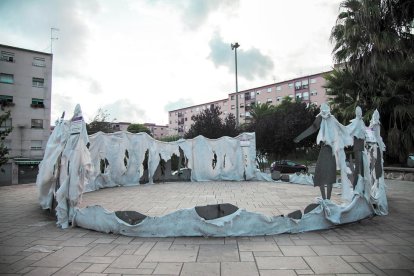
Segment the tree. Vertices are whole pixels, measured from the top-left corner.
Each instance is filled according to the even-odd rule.
[[[294,151],[296,147],[306,146],[309,147],[314,145],[316,140],[314,136],[309,137],[298,144],[293,143],[293,139],[312,124],[319,110],[316,106],[312,105],[307,106],[307,103],[297,102],[293,102],[289,99],[284,99],[280,105],[275,107],[272,112],[267,114],[256,121],[255,127],[256,137],[256,145],[259,152],[277,159],[285,156]]]
[[[333,108],[332,112],[345,124],[353,117],[356,105],[360,106],[365,112],[366,119],[370,118],[374,110],[378,109],[382,120],[388,159],[394,161],[405,162],[408,153],[414,151],[414,99],[413,95],[414,85],[414,37],[412,31],[412,24],[414,17],[414,2],[407,0],[347,0],[341,3],[341,11],[331,33],[331,39],[334,43],[333,53],[335,61],[342,64],[341,68],[335,69],[332,74],[326,76],[327,81],[328,95],[334,96],[331,101]]]
[[[239,134],[236,124],[235,116],[231,113],[227,115],[224,121],[220,118],[221,112],[219,106],[214,106],[204,110],[199,114],[192,116],[193,123],[188,131],[185,135],[185,139],[193,138],[199,135],[202,135],[206,137],[211,139],[215,139],[224,136],[235,136]]]
[[[147,127],[142,124],[137,123],[135,124],[130,124],[126,130],[132,133],[137,133],[144,132],[152,136],[151,133],[151,132]]]
[[[104,132],[105,133],[110,133],[114,132],[110,122],[109,123],[108,119],[110,115],[107,111],[100,108],[99,107],[97,114],[92,121],[88,124],[86,126],[88,134],[91,135],[100,131]]]
[[[0,115],[0,167],[7,163],[9,158],[8,157],[9,150],[4,144],[4,140],[9,134],[12,130],[12,127],[9,127],[5,126],[6,121],[10,119],[10,110]]]

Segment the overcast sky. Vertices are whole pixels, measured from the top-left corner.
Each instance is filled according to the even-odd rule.
[[[87,122],[91,120],[100,108],[107,110],[113,119],[126,122],[168,124],[168,110],[226,98],[229,93],[235,92],[234,53],[229,45],[237,41],[241,45],[238,50],[239,91],[304,75],[329,70],[332,66],[332,45],[329,41],[330,32],[337,17],[340,1],[334,0],[145,0],[0,0],[0,43],[39,51],[50,52],[50,27],[58,28],[54,35],[58,37],[53,44],[52,122],[64,111],[71,116],[75,105],[80,102]]]

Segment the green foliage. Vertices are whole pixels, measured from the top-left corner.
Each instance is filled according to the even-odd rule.
[[[143,124],[139,124],[137,123],[135,124],[130,124],[127,129],[127,131],[133,133],[137,133],[144,132],[150,135],[151,135],[151,131],[145,126]]]
[[[91,135],[100,131],[104,132],[105,133],[110,133],[114,132],[108,119],[110,115],[107,111],[100,108],[92,121],[88,124],[86,126],[88,134]]]
[[[342,10],[331,33],[331,39],[335,45],[333,51],[335,61],[343,64],[342,68],[336,69],[330,74],[326,76],[328,90],[327,94],[332,96],[331,101],[332,111],[341,122],[346,123],[355,116],[355,108],[358,104],[365,112],[364,121],[368,122],[374,110],[378,109],[380,113],[387,149],[386,153],[389,160],[405,162],[407,154],[414,151],[414,126],[413,122],[414,114],[414,38],[412,30],[412,24],[414,17],[414,2],[407,0],[347,0],[341,3]]]
[[[9,149],[5,146],[3,140],[4,142],[5,137],[7,137],[12,130],[12,127],[4,127],[5,122],[10,118],[10,110],[0,115],[0,163],[0,167],[8,162],[8,157]]]
[[[158,140],[165,142],[172,142],[177,141],[182,138],[178,135],[173,135],[171,136],[167,136],[159,138]]]
[[[293,102],[289,99],[285,99],[279,106],[273,106],[266,111],[263,116],[259,116],[250,124],[251,130],[256,132],[256,146],[259,156],[266,156],[267,160],[281,158],[294,151],[296,147],[310,147],[314,145],[316,139],[314,135],[304,140],[298,144],[293,143],[293,139],[304,130],[311,125],[319,111],[314,105],[307,106],[305,103],[299,102]],[[258,109],[261,113],[264,108],[260,105],[253,107],[253,112],[259,115]]]
[[[185,135],[185,138],[188,139],[193,138],[199,135],[203,135],[203,136],[211,139],[215,139],[224,136],[228,136],[233,137],[238,135],[239,131],[236,126],[236,119],[234,115],[230,113],[226,117],[223,121],[220,117],[221,114],[220,107],[216,106],[203,110],[200,114],[191,117],[194,122],[191,127]]]

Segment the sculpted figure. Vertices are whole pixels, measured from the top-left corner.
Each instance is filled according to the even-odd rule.
[[[351,120],[351,123],[347,127],[349,133],[353,139],[353,151],[355,162],[355,167],[353,173],[353,188],[355,188],[358,182],[359,176],[364,177],[364,171],[363,156],[365,141],[365,131],[366,127],[363,121],[362,116],[362,112],[361,108],[357,105],[355,112],[355,118]]]
[[[330,112],[330,107],[325,103],[321,105],[321,111],[317,116],[315,120],[311,126],[294,139],[294,142],[297,143],[315,132],[319,129],[316,143],[321,145],[321,147],[317,161],[314,178],[314,187],[319,186],[321,193],[323,199],[331,199],[332,186],[336,181],[336,171],[337,167],[344,171],[345,162],[344,147],[352,144],[352,139],[348,134],[345,127],[337,121],[335,117]],[[343,187],[347,185],[347,183],[343,183]],[[327,187],[326,192],[325,191],[325,186]]]

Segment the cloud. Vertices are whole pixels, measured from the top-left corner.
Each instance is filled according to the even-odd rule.
[[[169,111],[178,109],[194,105],[192,99],[186,98],[181,98],[176,101],[171,102],[170,100],[164,107],[164,110],[168,112]]]
[[[271,57],[262,54],[259,49],[255,48],[245,50],[241,47],[237,49],[238,75],[252,81],[255,77],[264,78],[271,76],[274,65]],[[223,66],[228,67],[229,71],[235,72],[234,50],[231,50],[231,43],[225,43],[219,34],[215,33],[209,44],[211,52],[208,58],[213,62],[216,67]]]
[[[110,104],[104,105],[101,109],[109,114],[109,120],[115,120],[119,122],[143,123],[144,123],[146,118],[146,114],[144,110],[139,108],[128,99],[120,99]]]
[[[54,65],[57,74],[68,72],[77,72],[80,66],[84,66],[84,56],[86,52],[88,36],[91,34],[87,22],[88,18],[100,11],[100,7],[98,1],[86,1],[76,0],[72,1],[60,0],[51,1],[45,0],[27,1],[23,1],[2,0],[0,4],[0,24],[3,30],[0,34],[2,42],[8,44],[19,47],[32,49],[46,52],[50,52],[50,45],[51,27],[56,28],[60,31],[54,31],[53,37],[59,38],[53,41]],[[17,34],[19,41],[13,39]]]
[[[55,125],[54,124],[55,120],[61,117],[62,113],[65,112],[65,119],[67,120],[71,118],[76,104],[71,97],[56,93],[55,92],[52,96],[53,102],[53,108],[54,112],[51,115],[51,124]]]
[[[154,1],[149,0],[148,3],[161,3],[168,6],[172,7],[178,11],[185,26],[192,30],[196,30],[202,25],[206,22],[210,14],[215,11],[221,9],[234,10],[238,8],[239,4],[239,0],[185,0],[163,1]]]

